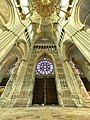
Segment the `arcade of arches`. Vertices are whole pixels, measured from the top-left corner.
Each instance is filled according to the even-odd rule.
[[[21,107],[44,106],[50,106],[71,107],[90,107],[90,0],[55,0],[56,2],[53,0],[38,0],[1,0],[0,3],[0,108],[15,107]]]

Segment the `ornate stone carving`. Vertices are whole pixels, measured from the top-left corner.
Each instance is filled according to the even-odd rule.
[[[55,9],[56,5],[57,7],[58,1],[59,0],[34,0],[34,1],[36,5],[36,10],[40,16],[44,17],[48,17],[49,16],[53,13],[54,13]]]

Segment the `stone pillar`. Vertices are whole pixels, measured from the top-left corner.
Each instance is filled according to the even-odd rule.
[[[56,81],[57,96],[58,98],[58,104],[63,107],[64,107],[64,106],[61,93],[62,93],[62,91],[60,83],[60,78],[56,78],[55,82]]]
[[[3,99],[7,98],[9,95],[12,89],[15,82],[16,76],[17,71],[20,63],[17,63],[14,69],[14,70],[11,75],[5,87],[5,89],[1,97]]]
[[[29,97],[27,105],[28,107],[32,105],[33,95],[34,88],[35,82],[35,78],[32,78],[31,81],[29,88]]]
[[[15,82],[13,87],[9,95],[9,98],[13,98],[14,99],[15,97],[15,100],[18,96],[20,92],[23,81],[25,72],[27,67],[27,62],[24,60],[23,59],[19,66],[17,73]]]
[[[19,106],[22,107],[28,107],[32,105],[33,94],[34,82],[34,78],[32,76],[30,69],[33,70],[30,68],[30,64],[28,64],[27,69],[25,73],[24,78],[22,85],[20,89],[20,92],[18,96],[16,96],[16,100],[14,105],[12,106],[15,107]]]
[[[1,97],[1,100],[3,100],[1,106],[2,107],[13,107],[13,105],[18,97],[20,93],[22,84],[23,82],[24,76],[26,69],[27,64],[25,60],[22,60],[22,61],[19,66],[19,63],[17,67],[18,67],[17,73],[15,73],[17,74],[13,73],[7,84],[4,92]],[[17,69],[16,67],[15,71]]]
[[[82,106],[82,103],[80,94],[80,90],[76,79],[71,67],[68,60],[64,60],[63,67],[64,65],[64,70],[66,75],[66,79],[68,83],[69,88],[71,93],[71,98],[74,102],[76,105],[77,106]]]
[[[83,99],[90,97],[89,96],[85,87],[82,81],[76,68],[73,62],[71,61],[69,62],[71,66],[75,76],[78,84],[79,86],[80,91],[80,95],[82,98]]]

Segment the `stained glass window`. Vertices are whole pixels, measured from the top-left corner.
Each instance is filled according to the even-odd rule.
[[[41,59],[41,61],[37,64],[36,69],[36,73],[38,74],[47,75],[51,73],[54,73],[54,67],[50,60],[49,59],[44,57],[45,58]]]

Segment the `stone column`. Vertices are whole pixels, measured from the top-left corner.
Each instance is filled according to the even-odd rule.
[[[19,66],[17,73],[15,82],[13,87],[9,95],[9,99],[10,98],[16,99],[18,96],[20,92],[23,81],[25,72],[27,67],[27,62],[24,60],[23,59]]]
[[[63,67],[64,65],[64,70],[66,75],[66,79],[68,83],[69,88],[71,93],[71,98],[74,102],[76,105],[77,106],[82,106],[82,103],[80,94],[80,90],[76,79],[71,67],[68,60],[64,60]]]
[[[56,81],[56,87],[58,100],[58,104],[63,107],[64,107],[64,106],[61,93],[62,93],[62,91],[60,83],[60,78],[58,76],[55,81]]]
[[[20,63],[17,63],[14,69],[14,70],[11,75],[5,87],[5,89],[1,97],[3,99],[4,99],[8,97],[12,89],[15,82],[17,71]]]
[[[28,107],[32,105],[33,95],[35,82],[35,78],[31,78],[31,80],[30,85],[28,91],[29,89],[29,97],[28,101],[27,106]]]
[[[13,105],[18,97],[20,93],[22,84],[23,83],[24,75],[26,70],[27,62],[24,60],[22,60],[22,62],[20,64],[14,79],[12,82],[11,78],[7,85],[5,89],[5,91],[2,96],[1,99],[3,99],[1,106],[2,107],[13,107]],[[10,77],[12,78],[14,75],[14,74]]]
[[[84,99],[89,97],[89,96],[85,87],[82,81],[76,68],[73,62],[71,61],[69,62],[71,66],[75,76],[80,90],[80,94],[83,100]]]

